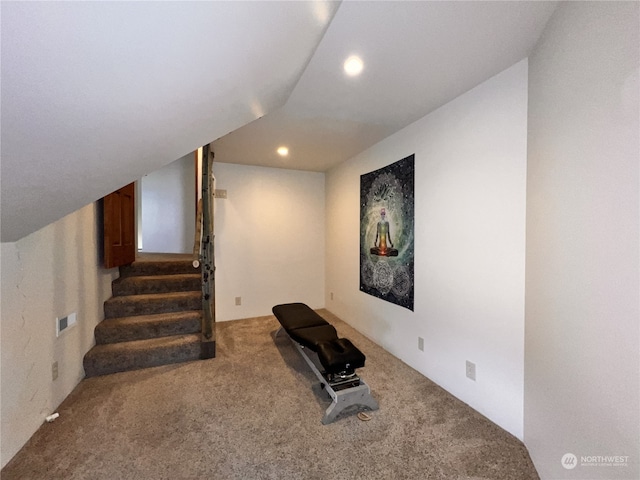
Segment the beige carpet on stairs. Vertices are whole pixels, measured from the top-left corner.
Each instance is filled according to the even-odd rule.
[[[114,374],[84,380],[58,409],[61,417],[51,424],[44,424],[0,474],[2,479],[172,479],[385,479],[494,479],[525,480],[538,478],[526,450],[521,442],[322,309],[319,313],[336,326],[339,334],[352,340],[367,356],[367,366],[359,371],[381,406],[367,422],[352,416],[326,426],[319,422],[330,400],[286,336],[273,337],[279,325],[273,316],[217,324],[217,355],[215,359]]]

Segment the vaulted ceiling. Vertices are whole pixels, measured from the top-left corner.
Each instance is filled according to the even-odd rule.
[[[217,161],[323,171],[363,150],[528,55],[554,9],[555,2],[333,2],[319,1],[293,2],[1,2],[1,240],[14,241],[214,140]],[[366,65],[358,78],[345,78],[341,63],[350,54],[359,53]],[[281,143],[289,146],[290,154],[285,160],[274,152]]]

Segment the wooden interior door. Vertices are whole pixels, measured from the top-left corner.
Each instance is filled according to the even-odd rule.
[[[135,184],[131,183],[103,198],[104,238],[104,268],[111,268],[132,263],[135,259],[136,254],[135,211]]]

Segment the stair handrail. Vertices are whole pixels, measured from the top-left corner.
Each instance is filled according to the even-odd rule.
[[[196,218],[196,228],[194,240],[193,255],[193,260],[192,264],[194,268],[198,268],[200,265],[201,254],[202,236],[203,204],[202,198],[200,198],[197,203]]]
[[[202,155],[202,185],[201,190],[202,214],[199,218],[199,224],[197,228],[201,233],[195,235],[200,237],[198,262],[201,269],[202,297],[203,305],[201,346],[202,350],[202,358],[214,358],[216,337],[215,332],[215,269],[214,254],[213,209],[213,177],[212,173],[213,155],[208,145],[204,145]]]

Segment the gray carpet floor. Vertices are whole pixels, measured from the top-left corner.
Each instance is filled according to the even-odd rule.
[[[0,474],[2,479],[326,479],[538,479],[524,444],[323,309],[319,313],[336,327],[340,336],[347,337],[367,355],[367,366],[359,371],[381,406],[368,422],[351,415],[325,427],[319,421],[331,401],[286,335],[274,336],[279,325],[273,316],[217,324],[217,357],[213,359],[84,379],[58,409],[60,416],[55,422],[43,425]]]

